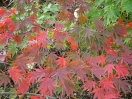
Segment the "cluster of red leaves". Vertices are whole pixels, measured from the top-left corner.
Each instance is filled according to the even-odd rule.
[[[122,37],[125,37],[127,34],[127,26],[125,26],[122,20],[119,20],[117,24],[115,25],[113,30],[108,34],[110,35],[100,34],[106,36],[106,39],[102,39],[99,34],[95,34],[97,38],[104,41],[102,45],[102,51],[104,54],[99,55],[95,57],[91,56],[86,52],[81,52],[79,49],[78,41],[67,32],[63,30],[64,26],[56,22],[54,30],[50,29],[53,33],[53,37],[51,39],[50,36],[49,31],[45,31],[41,29],[38,23],[36,23],[37,18],[33,15],[30,16],[23,21],[19,22],[15,22],[10,18],[15,12],[14,8],[13,10],[6,11],[6,9],[0,8],[0,16],[2,16],[0,22],[0,44],[7,46],[9,43],[10,38],[17,44],[22,44],[22,37],[28,37],[28,45],[21,52],[12,63],[12,66],[9,71],[9,77],[3,72],[0,73],[0,85],[4,84],[4,88],[10,81],[10,77],[14,82],[17,90],[17,94],[24,94],[30,89],[30,85],[39,84],[36,92],[39,92],[41,94],[48,95],[52,96],[54,92],[56,95],[56,87],[60,87],[62,91],[62,95],[72,96],[74,92],[78,89],[74,86],[82,80],[82,86],[83,92],[87,90],[90,94],[94,94],[94,99],[98,98],[99,99],[104,99],[119,98],[121,97],[120,92],[128,92],[130,91],[129,87],[131,86],[127,80],[127,77],[132,75],[131,74],[129,65],[132,64],[132,54],[129,50],[124,48],[121,44],[122,44]],[[75,19],[72,13],[67,11],[62,10],[58,16],[59,20],[71,21]],[[65,47],[67,42],[69,45],[69,50],[65,52],[64,51],[64,55],[59,55],[56,53],[48,50],[47,46],[53,44],[57,50]],[[30,33],[27,33],[19,35],[14,34],[14,31],[19,29],[26,32],[26,28],[25,24],[32,25],[31,31],[36,35],[32,38]],[[101,20],[97,19],[94,21],[97,31],[104,33],[105,30]],[[88,28],[87,28],[83,36],[87,36],[89,38],[93,36]],[[117,44],[121,46],[121,53],[116,48],[114,49],[112,45]],[[68,7],[72,7],[75,1],[75,0],[68,0]],[[33,69],[29,71],[28,65],[30,64],[35,64],[39,67],[37,68],[33,65]],[[58,3],[64,7],[65,3],[67,4],[67,2],[62,2],[63,0],[57,0]],[[98,45],[97,43],[91,42],[92,45],[88,45],[92,48]],[[40,97],[31,96],[32,99],[39,99]],[[83,3],[83,0],[77,0],[79,3]],[[127,24],[131,29],[131,22]],[[40,65],[43,60],[43,66]],[[29,3],[28,1],[25,3]],[[94,0],[91,1],[94,2]]]

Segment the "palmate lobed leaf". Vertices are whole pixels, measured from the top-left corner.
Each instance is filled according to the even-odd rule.
[[[16,85],[17,93],[18,94],[22,94],[23,95],[28,91],[30,84],[28,81],[29,80],[23,79],[21,82],[20,80],[17,87]]]
[[[5,89],[7,84],[10,84],[10,80],[9,76],[4,73],[5,72],[0,71],[0,86],[3,85],[4,85],[4,91]]]
[[[111,79],[114,85],[118,91],[122,91],[121,90],[124,92],[131,92],[130,88],[128,88],[132,86],[129,82],[128,80],[121,80],[121,79],[114,76],[111,78]]]
[[[23,79],[22,73],[23,71],[17,68],[11,68],[13,69],[9,70],[10,77],[12,78],[14,82],[18,82],[22,79]]]
[[[132,6],[131,5],[132,1],[130,0],[124,0],[124,2],[122,4],[122,9],[124,12],[125,10],[127,14],[131,12],[132,10]]]
[[[96,88],[91,92],[95,94],[94,95],[93,99],[97,99],[96,98],[100,99],[104,99],[104,96],[105,92],[103,88],[97,88],[99,87]]]
[[[95,87],[96,86],[96,82],[95,82],[92,80],[87,80],[82,87],[85,89],[83,90],[87,90],[91,92],[92,92],[92,91]]]
[[[45,77],[45,73],[44,69],[40,67],[39,69],[35,69],[35,71],[33,71],[29,73],[28,73],[26,78],[29,82],[34,84],[35,81],[38,81],[44,77]]]
[[[51,78],[47,77],[45,79],[44,77],[41,81],[41,83],[38,89],[38,91],[39,91],[43,94],[52,96],[53,92],[55,92],[55,83]]]
[[[124,36],[127,35],[127,30],[125,26],[121,25],[115,25],[113,32],[114,33],[120,36]]]
[[[103,87],[106,93],[110,92],[108,93],[114,93],[116,90],[116,86],[115,88],[114,84],[111,79],[105,78],[101,80],[100,79],[99,85],[102,89]]]
[[[28,69],[28,68],[27,64],[30,63],[31,63],[31,61],[27,55],[26,57],[23,53],[22,55],[18,56],[15,61],[14,63],[16,63],[13,65],[18,67],[18,69],[23,70],[24,70],[24,71]]]
[[[124,77],[129,75],[130,73],[129,71],[129,67],[127,65],[119,63],[119,64],[116,65],[116,71],[118,76],[120,77]]]
[[[58,41],[64,42],[62,41],[65,41],[63,40],[67,38],[67,34],[68,33],[57,30],[54,30],[53,38]]]
[[[58,65],[61,67],[65,67],[66,65],[66,59],[63,57],[59,57],[57,61],[56,59],[57,66]]]
[[[108,76],[113,73],[114,68],[115,70],[115,65],[113,64],[109,64],[104,67],[105,71],[104,72],[108,74]]]
[[[128,65],[128,64],[132,64],[132,54],[128,52],[126,53],[127,52],[123,53],[121,58],[124,63]]]

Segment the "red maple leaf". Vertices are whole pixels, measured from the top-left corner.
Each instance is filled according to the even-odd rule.
[[[85,79],[86,80],[87,80],[87,76],[85,75],[89,72],[87,72],[87,66],[80,60],[82,59],[78,59],[71,61],[66,61],[68,62],[67,67],[68,70],[71,70],[76,73],[78,79],[81,79],[84,84]]]
[[[107,54],[113,55],[115,58],[117,55],[117,53],[112,49],[106,49]]]
[[[24,95],[28,90],[30,85],[31,84],[27,81],[29,80],[24,79],[21,81],[19,81],[17,88],[16,86],[17,92],[17,94],[21,94],[20,93]]]
[[[128,66],[127,66],[124,64],[119,63],[119,64],[116,65],[116,71],[119,77],[122,77],[129,76],[127,75],[131,73],[127,70],[129,69]]]
[[[39,43],[41,47],[45,48],[47,44],[46,39],[47,41],[48,36],[46,32],[42,31],[43,32],[38,33],[37,38],[36,36],[38,43],[38,45]]]
[[[94,95],[93,99],[106,99],[104,98],[105,96],[105,92],[103,88],[100,88],[98,87],[96,88],[91,92],[95,94]]]
[[[99,79],[101,79],[102,76],[104,76],[104,68],[98,66],[94,66],[93,68],[92,66],[91,72],[92,70],[92,74],[93,74]]]
[[[132,64],[132,54],[124,52],[122,55],[121,60],[122,58],[122,61],[128,65],[128,64]]]
[[[130,84],[128,80],[121,80],[120,78],[114,77],[113,76],[112,80],[116,88],[116,89],[121,90],[124,92],[128,92],[126,91],[131,92],[129,87],[131,87],[132,85],[132,84]]]
[[[123,81],[119,80],[118,85],[119,83],[119,87],[123,92],[127,92],[125,91],[131,92],[130,87],[132,87],[132,84],[128,83],[130,82],[126,80],[121,80]]]
[[[31,63],[31,60],[29,60],[30,57],[23,54],[22,54],[18,56],[17,55],[16,61],[15,59],[14,65],[18,67],[19,69],[23,70],[27,70],[28,68],[27,64]]]
[[[98,64],[104,65],[106,61],[106,58],[102,55],[96,57],[97,59]]]
[[[27,75],[26,79],[29,80],[30,83],[35,83],[33,82],[38,81],[44,77],[45,77],[45,72],[43,68],[41,66],[39,69],[35,69],[35,71],[33,71],[27,74]]]
[[[120,99],[120,95],[117,93],[107,93],[106,92],[105,97],[104,99]]]
[[[54,33],[53,38],[57,40],[58,41],[65,41],[63,40],[67,38],[67,33],[66,32],[62,32],[58,30],[54,30]]]
[[[68,77],[69,76],[67,75],[71,73],[69,69],[67,68],[60,68],[56,71],[55,75],[56,79],[59,79],[60,83],[62,86],[63,93],[64,92],[66,92],[68,96],[72,95],[74,93],[72,92],[76,90],[76,88],[74,86],[74,84],[71,79],[70,81],[70,78]]]
[[[51,68],[54,64],[57,58],[57,55],[55,53],[51,52],[48,56],[46,61],[46,65],[49,66],[51,66]]]
[[[39,52],[39,45],[35,43],[36,44],[32,44],[32,45],[27,47],[23,52],[29,56],[34,56],[32,55],[36,56],[34,55],[40,55],[38,54]],[[21,56],[22,56],[22,55],[21,54]],[[28,58],[28,57],[27,56],[27,58]]]
[[[73,95],[73,92],[77,90],[76,89],[73,82],[71,80],[63,79],[63,82],[61,82],[62,84],[62,88],[63,92],[66,92],[67,94],[67,96]]]
[[[34,32],[39,32],[40,30],[41,29],[39,24],[34,24],[36,23],[32,24],[33,25],[32,30]]]
[[[74,68],[76,74],[78,78],[82,80],[83,84],[84,82],[87,78],[86,74],[87,74],[86,68],[84,66],[80,66],[79,63],[76,67],[75,65]]]
[[[33,15],[29,16],[30,17],[25,20],[30,24],[32,24],[36,22],[36,18],[35,15],[31,14]]]
[[[60,31],[61,30],[65,27],[61,24],[55,23],[55,29]]]
[[[95,81],[91,80],[87,80],[84,84],[83,86],[84,90],[87,90],[91,92],[95,87],[96,83]]]
[[[21,78],[22,79],[23,79],[22,72],[22,71],[16,68],[11,68],[13,69],[9,70],[9,73],[10,77],[14,80],[12,81],[19,82]]]
[[[38,89],[39,92],[40,90],[42,94],[48,95],[52,95],[53,92],[55,92],[55,83],[51,78],[47,77],[45,79],[44,77],[41,81],[41,83]]]
[[[42,53],[44,54],[40,53],[34,56],[33,62],[39,64],[41,64],[41,60],[42,61],[44,56],[45,56],[47,52],[46,53]]]
[[[107,71],[108,75],[109,76],[112,72],[113,74],[113,70],[116,68],[114,66],[116,65],[112,64],[107,64],[104,68],[104,72],[106,73]]]
[[[110,92],[110,93],[114,92],[115,88],[116,89],[113,82],[109,79],[107,78],[101,80],[100,81],[99,85],[102,89],[103,87],[106,92]]]

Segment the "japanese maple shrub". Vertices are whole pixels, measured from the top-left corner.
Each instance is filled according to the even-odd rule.
[[[18,0],[13,2],[11,9],[4,8],[0,8],[0,48],[1,52],[0,57],[0,62],[4,67],[0,73],[0,85],[3,92],[1,97],[5,97],[8,93],[8,97],[16,98],[16,97],[36,99],[58,98],[63,99],[70,99],[75,98],[84,99],[84,96],[95,99],[117,99],[122,97],[127,94],[131,93],[132,59],[132,21],[132,13],[131,0],[120,0],[122,1],[115,0],[111,1],[111,0],[56,0],[43,1],[31,0]],[[15,91],[13,94],[12,90]]]

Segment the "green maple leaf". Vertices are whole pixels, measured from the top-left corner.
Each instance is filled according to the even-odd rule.
[[[106,24],[110,24],[112,21],[112,23],[116,22],[116,21],[120,15],[119,9],[117,7],[113,6],[106,6],[104,9],[104,19],[106,20]]]
[[[125,10],[127,14],[131,12],[132,12],[132,0],[124,0],[123,4],[122,5],[122,9],[124,12]]]

